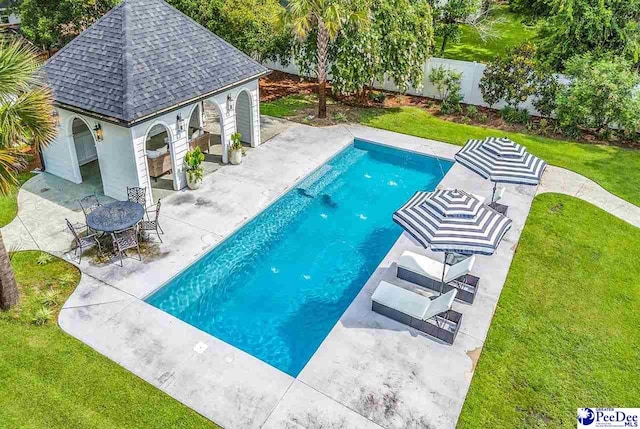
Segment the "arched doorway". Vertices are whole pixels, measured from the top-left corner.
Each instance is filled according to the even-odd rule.
[[[95,139],[93,134],[86,122],[79,118],[74,118],[71,123],[72,137],[78,162],[81,177],[83,185],[89,188],[88,191],[95,193],[103,193],[103,186]]]
[[[148,171],[154,200],[167,196],[174,191],[174,175],[172,161],[172,151],[170,147],[171,137],[169,130],[164,124],[157,123],[148,130],[145,140],[145,145],[148,167]]]
[[[240,141],[251,146],[255,146],[254,137],[254,125],[253,110],[250,95],[246,90],[242,90],[238,95],[236,101],[236,130],[241,133],[242,137]]]
[[[209,163],[214,164],[218,166],[222,165],[222,156],[223,152],[222,137],[222,120],[220,111],[216,103],[213,98],[202,101],[202,105],[203,113],[202,117],[203,131],[210,134],[210,146],[209,153],[205,156],[205,160]],[[205,166],[205,174],[207,171],[207,166]]]

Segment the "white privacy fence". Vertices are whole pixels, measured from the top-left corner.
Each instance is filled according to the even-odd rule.
[[[463,99],[463,103],[488,107],[488,105],[483,99],[479,84],[485,69],[486,65],[481,63],[438,58],[430,58],[424,65],[424,78],[423,85],[421,90],[409,89],[408,94],[428,97],[438,99],[438,92],[435,86],[430,82],[429,77],[432,68],[441,66],[454,71],[462,73],[461,83]],[[301,75],[300,70],[292,60],[289,65],[285,66],[277,62],[265,62],[265,66],[277,70],[296,75]],[[389,91],[400,92],[391,79],[381,82],[376,82],[374,86],[375,88]],[[522,103],[520,107],[525,108],[532,114],[540,116],[539,112],[535,109],[530,98],[526,103]],[[493,106],[495,108],[500,108],[507,104],[502,102]]]

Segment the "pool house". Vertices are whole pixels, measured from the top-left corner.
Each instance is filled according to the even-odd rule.
[[[227,163],[227,149],[232,134],[239,131],[246,145],[253,147],[260,143],[259,79],[270,71],[162,0],[124,0],[47,61],[43,68],[43,77],[54,92],[59,136],[41,153],[45,171],[75,183],[92,182],[108,196],[121,200],[127,199],[126,186],[146,187],[148,202],[186,186],[183,158],[188,150],[197,146],[207,153],[207,160],[221,164]]]

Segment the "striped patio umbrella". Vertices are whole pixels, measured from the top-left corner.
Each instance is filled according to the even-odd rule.
[[[449,189],[430,192],[417,192],[399,209],[393,215],[393,220],[398,224],[425,248],[445,253],[445,262],[448,253],[458,253],[468,255],[474,254],[493,255],[504,235],[512,225],[512,221],[484,204],[474,197],[464,191],[455,189]],[[444,284],[445,269],[443,273],[441,291]]]
[[[494,184],[492,202],[495,195],[496,183],[507,183],[531,185],[537,185],[547,165],[545,161],[531,154],[522,146],[506,138],[489,137],[484,140],[469,140],[465,145],[455,156],[455,160],[483,177],[491,180]]]

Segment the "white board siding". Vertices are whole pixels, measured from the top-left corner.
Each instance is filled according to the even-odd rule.
[[[71,130],[74,117],[82,119],[91,131],[98,123],[103,128],[104,141],[96,143],[97,156],[101,172],[104,189],[104,194],[120,200],[127,200],[126,187],[138,186],[147,188],[147,204],[151,205],[153,200],[146,153],[146,135],[154,125],[161,124],[168,130],[172,160],[174,189],[178,190],[186,187],[186,175],[184,169],[184,156],[188,149],[188,135],[187,130],[189,119],[196,103],[193,103],[128,128],[100,121],[58,108],[60,122],[59,135],[43,152],[47,172],[77,183],[82,183],[76,149]],[[230,137],[236,130],[236,102],[233,110],[227,110],[227,96],[235,101],[243,90],[251,101],[250,106],[252,112],[251,119],[246,125],[252,131],[244,130],[253,137],[251,142],[253,146],[260,144],[259,96],[258,79],[211,97],[219,110],[221,126],[221,139],[223,146],[223,162],[228,162],[227,149],[230,143]],[[183,119],[183,130],[179,132],[176,118],[180,114]]]
[[[98,154],[98,158],[103,184],[104,194],[118,200],[127,200],[127,187],[133,186],[137,186],[137,179],[133,146],[132,148],[130,129],[110,124],[103,123],[102,125],[104,136],[104,140],[96,144]]]

